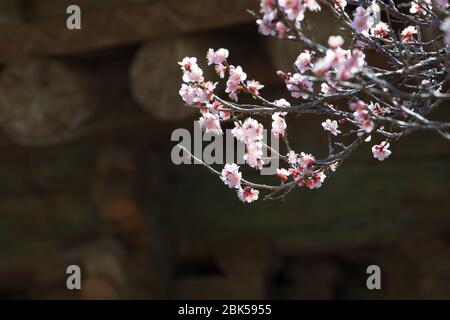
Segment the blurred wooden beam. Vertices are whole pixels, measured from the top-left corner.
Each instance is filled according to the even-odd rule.
[[[33,55],[69,55],[114,46],[134,43],[157,36],[180,33],[184,33],[239,24],[255,20],[252,16],[245,11],[249,9],[256,9],[258,0],[196,0],[182,1],[178,0],[134,2],[130,0],[124,5],[119,6],[115,1],[111,7],[101,6],[96,10],[86,10],[82,4],[82,30],[67,30],[66,25],[66,18],[65,9],[57,5],[58,12],[62,11],[60,16],[43,20],[33,21],[33,10],[27,12],[27,23],[15,24],[0,24],[0,63]],[[52,0],[29,3],[28,9],[41,3],[35,10]]]

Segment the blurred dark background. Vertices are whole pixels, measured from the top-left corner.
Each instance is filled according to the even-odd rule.
[[[449,168],[450,144],[436,134],[419,132],[393,144],[391,159],[381,163],[372,158],[369,144],[364,146],[317,191],[297,190],[284,200],[243,205],[223,183],[201,166],[174,166],[169,156],[175,143],[169,140],[175,128],[193,129],[193,120],[199,117],[183,105],[178,93],[182,75],[176,63],[184,56],[198,56],[203,66],[206,49],[224,47],[231,49],[231,62],[242,65],[249,76],[265,84],[264,95],[270,98],[287,96],[282,83],[274,74],[277,69],[287,70],[300,48],[258,35],[254,20],[245,9],[257,9],[258,0],[21,0],[0,0],[0,117],[3,133],[0,138],[0,298],[70,298],[75,299],[114,298],[254,298],[301,299],[450,298],[450,233]],[[321,129],[322,118],[305,117],[288,119],[289,135],[295,150],[311,152],[319,157],[327,155],[326,136]],[[315,37],[320,41],[337,32],[336,22],[323,12],[309,19]],[[66,289],[66,267],[76,263],[82,268],[82,291]],[[382,272],[382,290],[369,291],[366,287],[366,267],[373,264],[379,265]],[[77,3],[82,9],[82,30],[66,29],[66,7]],[[450,119],[448,105],[432,116]],[[368,52],[370,60],[383,64],[381,58]]]

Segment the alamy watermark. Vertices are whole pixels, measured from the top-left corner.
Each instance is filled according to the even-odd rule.
[[[203,132],[197,121],[195,122],[193,136],[189,130],[183,128],[179,128],[173,131],[171,135],[171,141],[178,143],[172,148],[171,155],[171,159],[174,165],[190,164],[223,165],[227,163],[234,163],[241,165],[247,163],[244,159],[246,151],[245,144],[235,139],[230,129],[224,130],[223,134],[219,135]],[[279,138],[269,134],[268,130],[263,129],[263,138],[261,142],[264,146],[262,159],[264,160],[264,165],[260,171],[261,175],[275,175],[280,163],[279,144]]]

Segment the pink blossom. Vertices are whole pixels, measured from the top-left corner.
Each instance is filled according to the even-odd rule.
[[[236,122],[235,127],[231,132],[235,138],[239,141],[243,142],[246,144],[250,144],[257,141],[261,141],[263,138],[263,129],[264,129],[263,125],[259,123],[255,120],[251,118],[247,118],[242,125]]]
[[[305,154],[307,153],[302,152],[300,156],[300,160],[299,162],[302,168],[303,167],[305,169],[310,169],[315,163],[316,162],[315,157],[310,154]]]
[[[338,130],[338,124],[336,120],[330,121],[332,120],[328,119],[326,121],[322,123],[322,125],[325,131],[328,131],[335,136],[336,136],[342,132]]]
[[[220,123],[220,120],[218,116],[209,112],[205,112],[199,120],[199,123],[202,129],[203,129],[208,133],[210,132],[214,134],[221,135],[223,134]]]
[[[235,66],[230,66],[230,77],[229,79],[234,81],[237,82],[242,82],[246,80],[247,79],[247,75],[243,70],[241,66],[233,67]]]
[[[259,191],[252,188],[248,186],[241,188],[238,191],[238,196],[241,201],[244,202],[250,203],[254,201],[258,200],[259,195]]]
[[[209,81],[205,83],[204,84],[203,86],[198,88],[197,91],[198,99],[200,103],[207,103],[213,99],[214,97],[214,91],[217,85],[217,83],[214,83],[210,81]]]
[[[321,84],[321,91],[324,95],[328,95],[333,93],[336,91],[333,88],[326,83],[325,82]]]
[[[317,76],[322,77],[327,76],[328,73],[331,67],[339,60],[339,56],[337,56],[335,51],[328,49],[325,56],[317,61],[314,66],[312,72]]]
[[[222,80],[225,76],[225,72],[227,68],[225,65],[219,64],[215,66],[215,70],[218,75]]]
[[[390,32],[390,28],[389,27],[386,23],[382,22],[380,22],[374,26],[370,31],[372,36],[378,37],[382,38],[388,36]]]
[[[259,19],[255,22],[257,23],[259,32],[263,35],[268,36],[275,36],[276,34],[276,24],[274,24],[272,19],[268,19],[265,15],[263,19]]]
[[[331,47],[329,48],[335,49],[342,46],[344,44],[344,40],[342,36],[338,35],[339,36],[330,36],[328,39],[328,45]]]
[[[279,12],[275,9],[275,5],[268,1],[263,2],[265,3],[261,2],[261,13],[265,14],[263,15],[262,19],[258,19],[256,22],[260,33],[266,36],[273,36],[276,34],[277,30],[276,21],[278,13]]]
[[[185,84],[182,84],[181,88],[179,92],[179,93],[183,100],[187,105],[191,106],[194,104],[196,97],[197,99],[196,88],[190,86]]]
[[[322,9],[317,1],[318,0],[304,0],[306,3],[307,8],[311,11],[319,11]]]
[[[231,112],[229,111],[220,111],[219,114],[220,119],[224,120],[228,120],[231,119]]]
[[[239,166],[233,163],[234,164],[226,164],[221,174],[221,180],[230,188],[240,188],[241,184],[242,175],[239,171]]]
[[[350,52],[350,56],[346,59],[342,59],[338,64],[336,68],[337,75],[336,76],[338,80],[345,80],[349,79],[354,75],[362,71],[365,64],[365,56],[363,52],[357,49],[355,49]]]
[[[241,84],[242,82],[246,80],[247,76],[247,74],[243,72],[242,67],[238,66],[239,67],[230,66],[229,70],[230,74],[229,78],[227,82],[227,86],[225,92],[229,93],[230,94],[230,98],[234,99],[236,102],[238,99],[238,95],[237,97],[238,92],[242,89]]]
[[[276,1],[278,0],[261,0],[260,3],[260,12],[266,14],[270,13],[271,12],[275,9]]]
[[[296,181],[300,179],[301,178],[303,174],[304,168],[300,166],[294,166],[288,170],[290,174]]]
[[[291,149],[287,155],[287,159],[289,164],[294,165],[299,163],[300,162],[300,158],[299,154],[298,154],[292,150]]]
[[[291,106],[291,105],[288,101],[283,98],[282,99],[276,100],[274,102],[275,105],[280,108],[290,108]]]
[[[326,176],[324,172],[320,171],[321,172],[317,172],[313,173],[310,177],[305,177],[299,184],[299,186],[304,187],[304,186],[309,188],[310,189],[317,189],[321,187],[323,182],[326,178]]]
[[[390,144],[386,141],[385,141],[380,144],[372,146],[372,151],[374,158],[379,159],[377,160],[382,161],[389,157],[392,152],[389,149]]]
[[[441,25],[440,28],[444,33],[444,42],[448,45],[450,45],[450,17],[447,17]]]
[[[311,82],[304,76],[298,73],[295,73],[294,75],[289,78],[286,82],[287,89],[292,92],[291,93],[292,97],[297,98],[303,97],[301,98],[306,99],[310,96],[309,95],[309,94],[304,91],[311,91],[312,93],[312,82]]]
[[[362,7],[357,7],[354,13],[354,19],[351,24],[351,26],[355,31],[357,33],[361,33],[368,30],[373,24],[373,16],[372,18],[370,9],[365,9]]]
[[[272,121],[273,119],[272,126],[272,133],[275,137],[284,136],[287,125],[285,120],[281,115],[281,113],[277,112],[272,115]]]
[[[291,174],[288,170],[284,169],[285,168],[279,169],[277,167],[277,175],[280,179],[282,182],[286,182],[288,179],[288,178]]]
[[[414,40],[413,36],[418,33],[416,27],[412,26],[407,26],[401,33],[403,43],[404,42],[413,42]]]
[[[257,96],[259,95],[259,90],[265,87],[263,86],[265,85],[261,85],[258,81],[252,80],[251,81],[247,81],[246,85],[248,90],[254,95]]]
[[[333,3],[335,7],[341,7],[343,10],[347,5],[347,1],[345,0],[332,0],[332,4]]]
[[[227,59],[229,55],[229,51],[226,49],[222,48],[214,52],[214,50],[213,49],[209,49],[207,53],[208,66],[213,64],[216,65],[221,65]]]
[[[303,20],[306,7],[302,0],[278,0],[278,3],[280,7],[284,12],[286,15],[287,19],[298,22]]]
[[[185,57],[182,61],[177,63],[180,65],[183,72],[183,81],[187,83],[190,82],[200,82],[204,80],[203,76],[203,72],[201,68],[197,65],[197,58],[193,57]]]
[[[310,51],[308,50],[306,50],[300,54],[297,58],[295,62],[295,65],[301,73],[304,73],[306,71],[311,69],[313,65],[312,64],[312,56]]]
[[[425,15],[429,12],[426,10],[432,10],[432,5],[431,0],[414,0],[412,1],[411,2],[410,13],[415,14],[420,14]]]
[[[335,162],[331,164],[330,163],[329,167],[332,172],[335,172],[337,170],[338,166],[339,163],[337,162]]]
[[[372,132],[375,126],[374,122],[370,119],[369,112],[367,109],[363,108],[357,108],[353,115],[355,120],[361,128],[365,130],[368,133]]]
[[[247,153],[244,155],[244,159],[248,164],[250,167],[255,168],[261,169],[264,164],[264,161],[262,160],[263,152],[263,147],[262,143],[258,141],[259,142],[254,142],[247,144],[246,149]]]

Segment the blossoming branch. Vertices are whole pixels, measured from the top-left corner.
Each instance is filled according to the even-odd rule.
[[[206,81],[196,57],[186,57],[179,64],[183,73],[183,83],[179,93],[187,106],[197,108],[201,115],[199,122],[205,132],[221,135],[223,122],[234,122],[233,136],[245,145],[245,164],[258,171],[265,164],[264,151],[268,146],[263,143],[263,126],[256,117],[270,117],[272,121],[271,134],[282,139],[288,152],[285,156],[278,154],[285,165],[276,170],[280,183],[275,185],[258,184],[243,179],[241,169],[235,164],[226,164],[221,172],[205,164],[213,173],[217,174],[226,186],[236,190],[239,199],[249,203],[258,199],[260,190],[267,190],[266,198],[281,198],[297,187],[313,189],[320,188],[327,177],[337,169],[348,156],[362,144],[377,141],[372,147],[373,157],[382,162],[392,154],[391,143],[415,131],[424,130],[434,131],[446,139],[450,139],[450,123],[431,120],[426,116],[450,98],[448,80],[450,33],[449,5],[447,0],[416,0],[399,4],[391,0],[358,1],[334,0],[325,1],[311,0],[261,0],[259,13],[254,13],[260,33],[287,41],[297,41],[303,44],[305,51],[299,52],[291,70],[279,70],[276,75],[285,83],[288,95],[273,101],[266,99],[262,93],[265,85],[250,79],[241,66],[231,64],[229,50],[222,48],[217,50],[211,49],[207,52],[207,62],[227,85],[223,95],[216,92],[218,82]],[[285,116],[289,114],[315,114],[329,117],[320,125],[328,137],[328,156],[322,160],[305,152],[293,150],[287,138],[288,127]],[[342,34],[330,34],[327,44],[317,43],[305,33],[305,13],[312,14],[321,10],[330,10],[343,25],[335,30],[345,29],[351,33],[351,39],[345,41]],[[386,62],[387,67],[382,68],[369,65],[364,54],[369,50],[377,52]],[[241,94],[253,97],[254,104],[239,104]],[[342,136],[353,137],[353,141],[346,145],[340,140]],[[346,106],[342,108],[342,101],[346,101]]]

